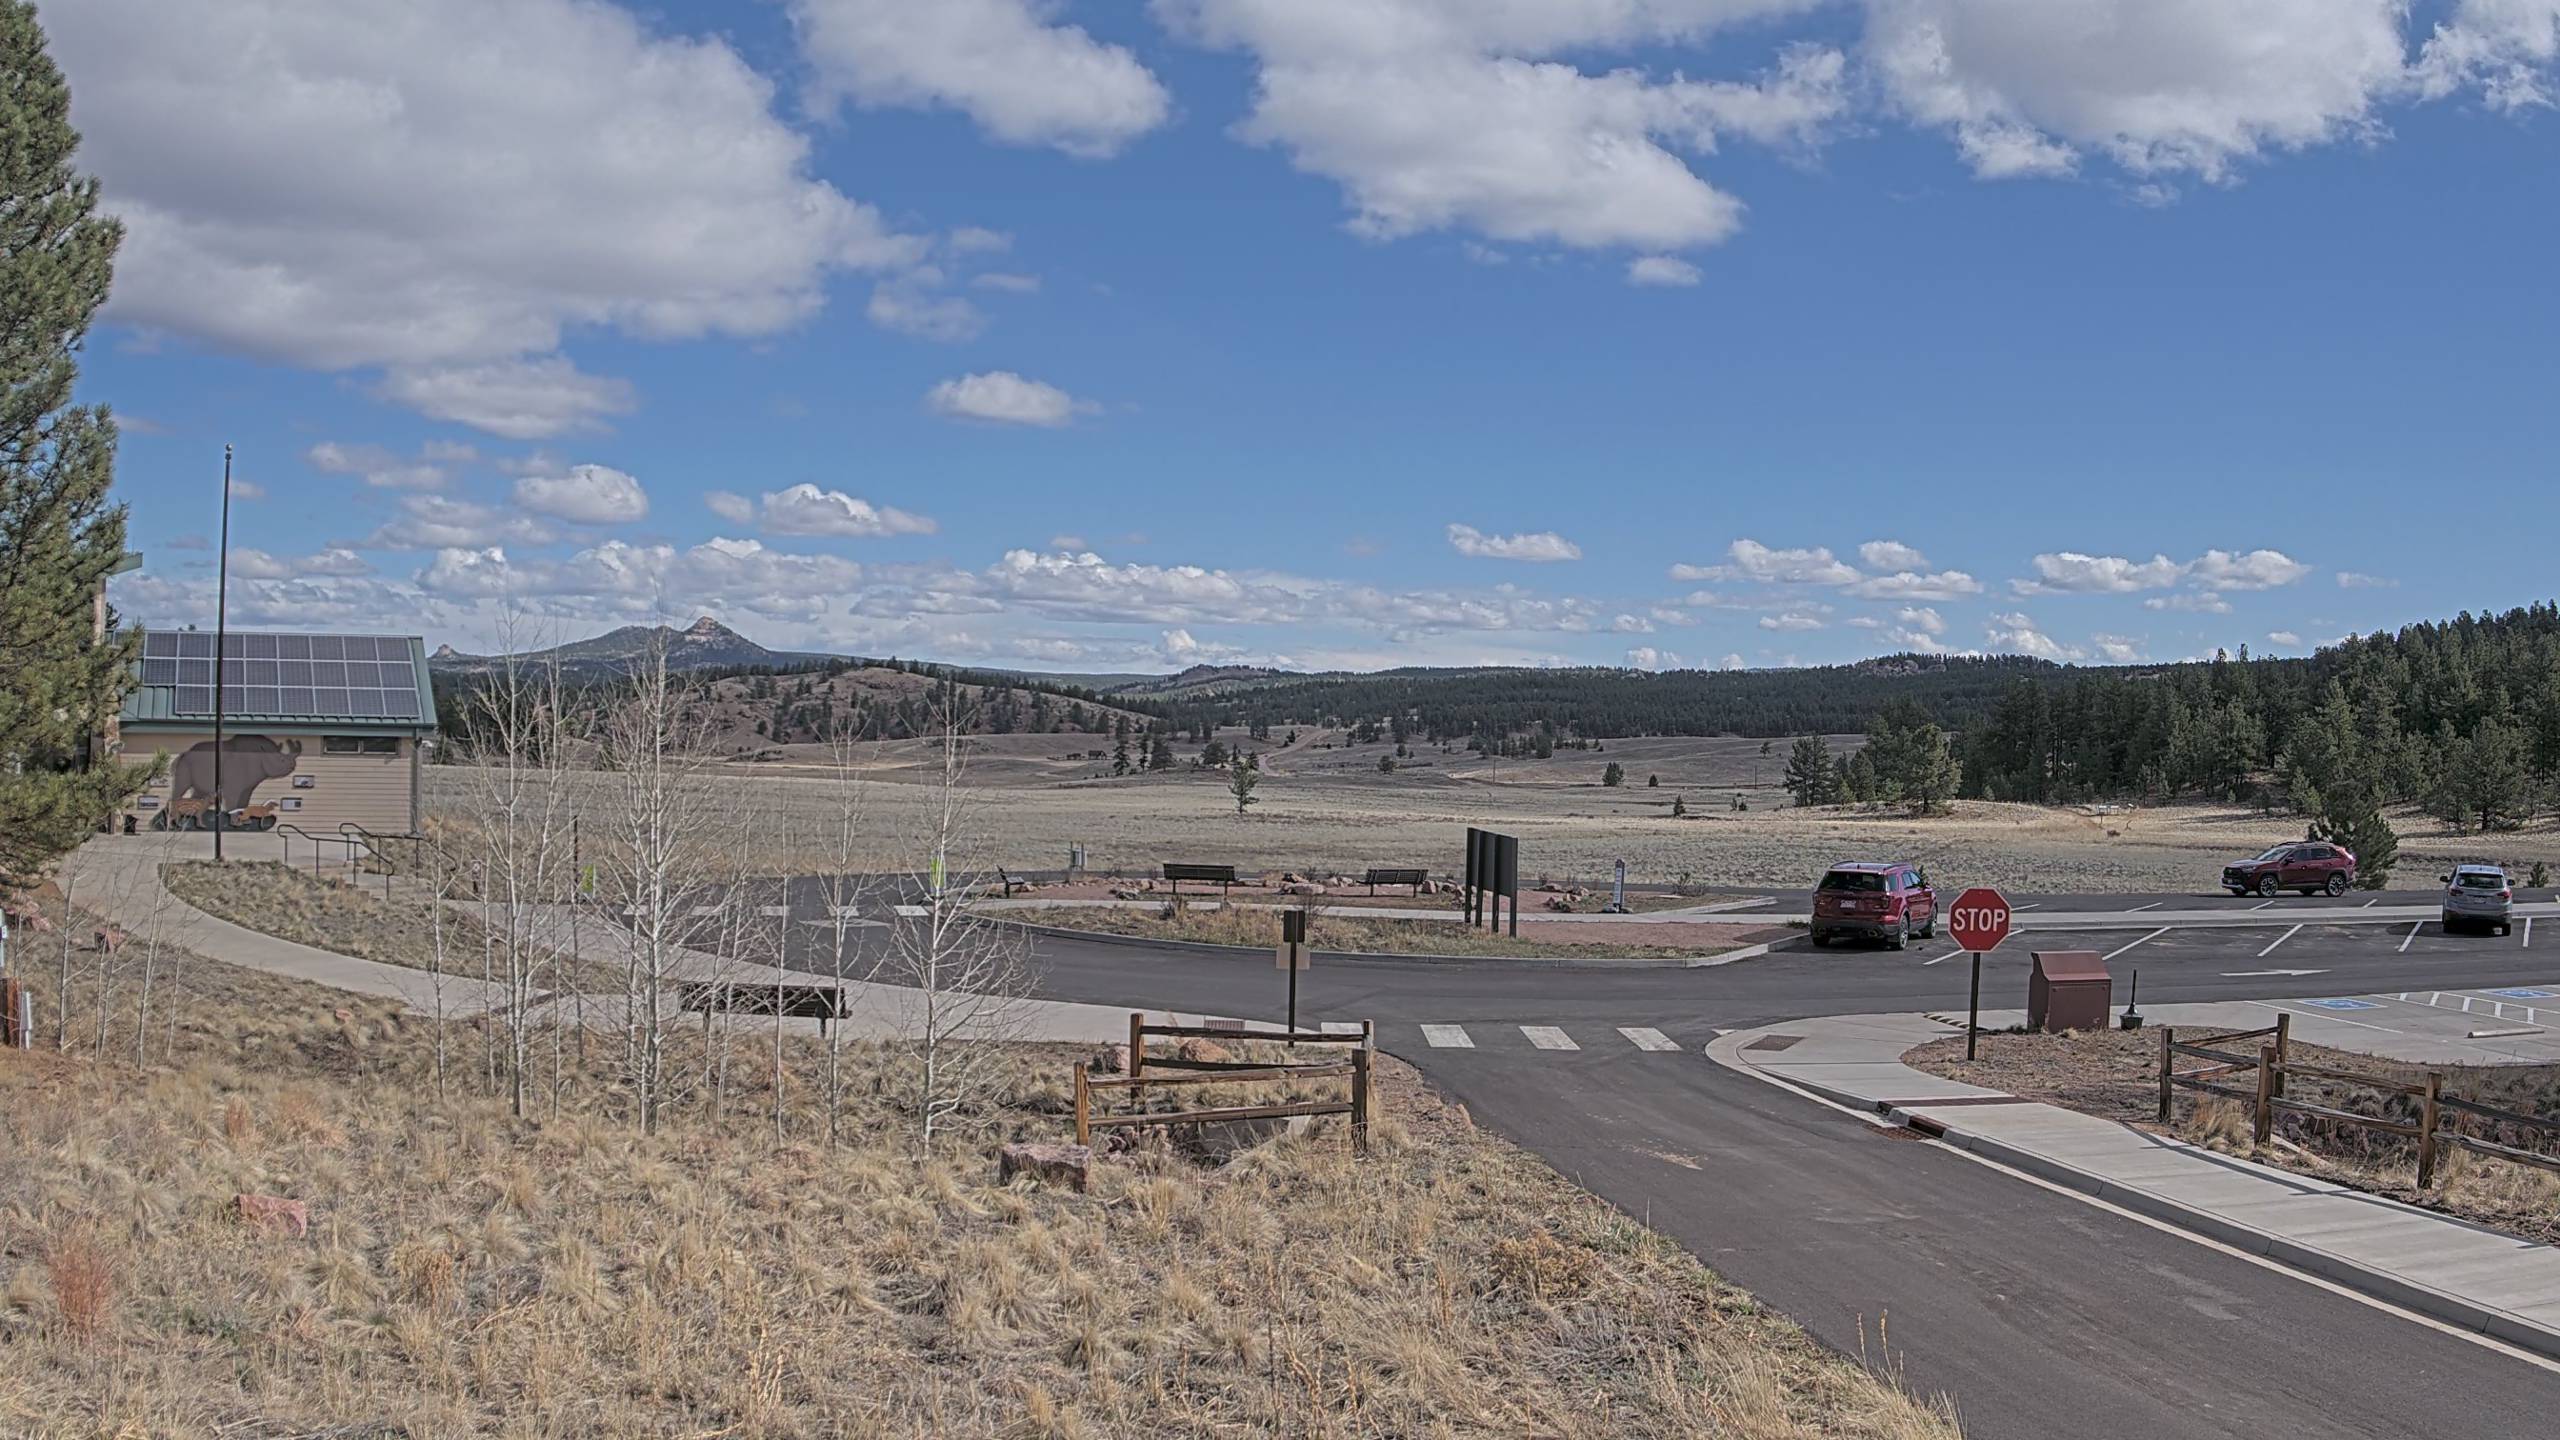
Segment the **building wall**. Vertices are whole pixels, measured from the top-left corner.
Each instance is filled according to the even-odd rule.
[[[241,804],[277,804],[279,822],[327,835],[349,820],[375,832],[404,833],[414,830],[412,770],[415,737],[395,737],[392,754],[327,754],[325,732],[305,734],[281,730],[232,732],[225,729],[224,788]],[[131,763],[146,763],[165,750],[172,758],[171,772],[154,782],[126,810],[146,829],[173,799],[195,790],[209,798],[209,753],[193,749],[211,740],[210,730],[187,732],[142,731],[127,727],[121,757]]]

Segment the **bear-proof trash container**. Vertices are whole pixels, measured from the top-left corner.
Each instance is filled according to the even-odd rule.
[[[2049,1033],[2080,1029],[2104,1029],[2111,1009],[2111,979],[2100,955],[2093,951],[2034,952],[2028,1001],[2028,1028]]]

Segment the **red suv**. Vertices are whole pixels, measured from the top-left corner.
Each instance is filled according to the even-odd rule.
[[[1904,948],[1915,935],[1925,938],[1936,935],[1937,909],[1935,894],[1917,864],[1857,862],[1834,865],[1825,875],[1815,894],[1810,936],[1815,947],[1827,947],[1834,938],[1849,936],[1885,941],[1896,949]]]
[[[2287,889],[2306,895],[2325,893],[2332,896],[2344,895],[2356,878],[2357,857],[2340,846],[2324,842],[2306,841],[2277,844],[2252,859],[2224,866],[2220,883],[2236,897],[2253,893],[2271,899]]]

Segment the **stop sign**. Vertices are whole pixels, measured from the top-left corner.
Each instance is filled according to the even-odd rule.
[[[2007,938],[2011,927],[2010,905],[1997,889],[1976,887],[1964,891],[1956,900],[1948,916],[1948,934],[1962,950],[1979,953],[1994,949]]]

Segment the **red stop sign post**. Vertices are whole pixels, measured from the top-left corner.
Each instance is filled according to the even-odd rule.
[[[1961,893],[1948,914],[1948,932],[1958,946],[1972,955],[1971,993],[1967,1037],[1967,1061],[1976,1059],[1979,1028],[1978,1019],[1982,954],[1999,946],[2009,935],[2013,916],[2008,902],[1997,889],[1976,886]]]

